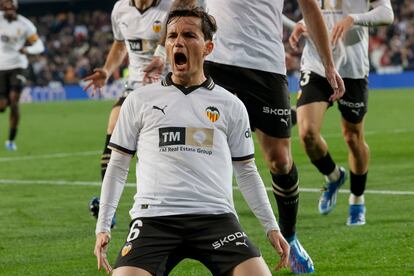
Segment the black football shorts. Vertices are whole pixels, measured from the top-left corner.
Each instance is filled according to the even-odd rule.
[[[7,99],[9,96],[10,91],[14,91],[20,94],[23,89],[26,82],[25,71],[24,69],[18,68],[19,69],[4,70],[0,71],[0,99]]]
[[[260,256],[260,252],[250,241],[233,214],[221,214],[217,215],[180,215],[140,218],[135,219],[131,222],[129,233],[116,261],[115,268],[126,266],[140,267],[154,275],[167,275],[182,259],[189,258],[197,260],[204,264],[214,275],[227,275],[235,266],[248,259]]]
[[[286,76],[274,73],[235,66],[227,65],[206,61],[204,65],[205,74],[211,76],[215,83],[236,95],[243,102],[247,109],[252,130],[259,129],[270,136],[278,138],[290,138],[291,120],[290,95]]]
[[[347,121],[354,124],[360,123],[363,119],[367,111],[368,103],[368,82],[367,78],[357,79],[343,78],[346,91],[343,97],[338,100],[338,108],[340,111],[343,118]],[[332,95],[333,91],[327,79],[313,72],[305,71],[301,72],[300,86],[301,90],[298,95],[297,102],[297,107],[315,102],[328,102],[330,107],[333,104],[329,101],[329,97]]]

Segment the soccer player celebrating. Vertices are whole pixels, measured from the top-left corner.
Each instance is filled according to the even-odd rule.
[[[33,55],[42,53],[44,50],[44,46],[37,34],[36,27],[26,18],[16,12],[18,7],[17,0],[0,0],[2,11],[0,11],[0,112],[4,112],[8,106],[10,107],[9,126],[9,134],[8,139],[5,143],[6,150],[16,151],[17,147],[15,142],[20,116],[19,106],[18,105],[21,92],[26,82],[25,71],[28,67],[28,60],[26,55]]]
[[[285,56],[282,39],[282,20],[283,0],[272,1],[262,0],[255,1],[241,0],[205,0],[206,9],[217,19],[218,31],[215,37],[216,50],[207,59],[205,66],[206,74],[212,77],[214,81],[239,97],[247,107],[251,124],[251,129],[254,130],[268,166],[272,179],[273,192],[278,206],[279,216],[279,222],[283,236],[287,239],[291,247],[290,264],[291,270],[295,273],[310,273],[315,270],[311,259],[296,237],[296,221],[299,202],[299,179],[296,167],[292,158],[290,132],[291,123],[290,102],[286,75]],[[334,99],[342,97],[344,91],[343,83],[335,69],[327,32],[325,24],[319,8],[315,0],[299,0],[305,20],[309,25],[309,32],[318,47],[326,74],[335,92]],[[156,70],[150,67],[147,71]]]
[[[263,226],[269,240],[281,258],[277,268],[288,265],[289,245],[281,234],[261,179],[254,162],[254,149],[247,112],[242,102],[236,97],[218,85],[210,78],[205,76],[203,69],[204,60],[214,49],[212,38],[217,27],[214,19],[201,9],[173,10],[167,19],[166,50],[172,71],[162,82],[142,87],[129,94],[122,107],[109,146],[113,150],[102,186],[99,217],[97,222],[95,254],[98,260],[98,268],[104,267],[109,274],[112,270],[106,257],[111,221],[125,184],[132,155],[137,152],[137,191],[134,204],[130,212],[132,220],[129,233],[115,264],[113,275],[167,275],[182,258],[192,258],[200,261],[215,275],[272,275],[260,254],[251,242],[238,221],[232,198],[232,174],[233,168],[240,189],[248,204]]]
[[[322,1],[322,8],[328,27],[331,32],[332,43],[335,47],[336,59],[340,74],[344,78],[346,93],[338,102],[338,108],[342,116],[341,122],[343,135],[349,150],[348,159],[350,170],[350,181],[349,214],[346,225],[365,225],[365,214],[364,193],[367,177],[369,158],[369,149],[364,137],[364,118],[367,111],[368,97],[368,86],[367,77],[369,70],[368,47],[368,26],[391,24],[393,20],[393,11],[389,0],[370,1],[373,8],[369,10],[369,1],[356,1],[345,0],[336,2],[328,1]],[[333,104],[333,92],[325,76],[322,65],[312,41],[308,39],[305,46],[302,57],[301,78],[300,84],[301,88],[297,103],[299,133],[301,142],[312,163],[325,177],[327,182],[319,201],[319,213],[328,214],[335,207],[338,191],[347,178],[345,168],[337,166],[329,152],[327,144],[320,132],[326,110]],[[292,47],[296,47],[297,42],[302,33],[306,31],[306,25],[300,21],[296,26],[290,38]]]

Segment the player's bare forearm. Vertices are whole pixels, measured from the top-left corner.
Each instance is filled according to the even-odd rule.
[[[125,44],[123,41],[114,41],[106,59],[106,60],[105,64],[103,68],[107,73],[108,74],[107,78],[121,65],[123,61],[127,54],[127,52]]]
[[[334,68],[334,64],[333,59],[327,28],[320,10],[315,0],[298,0],[307,29],[308,32],[311,38],[314,42],[320,56],[322,62],[326,68]]]

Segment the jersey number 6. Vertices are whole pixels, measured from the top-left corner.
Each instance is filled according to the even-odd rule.
[[[130,229],[130,231],[127,238],[127,242],[130,242],[135,239],[138,238],[140,231],[140,229],[139,228],[143,226],[143,224],[141,220],[135,220],[132,225]]]

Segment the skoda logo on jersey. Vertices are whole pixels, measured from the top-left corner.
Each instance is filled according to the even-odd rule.
[[[152,28],[155,33],[159,33],[161,30],[161,25],[162,27],[161,21],[157,20],[155,21],[154,22]]]
[[[123,246],[123,247],[121,251],[121,253],[122,257],[126,256],[130,251],[132,248],[132,243],[128,242]]]
[[[215,107],[214,106],[210,106],[206,108],[206,114],[210,121],[214,123],[215,122],[219,119],[220,115],[220,114],[219,110]]]

